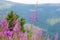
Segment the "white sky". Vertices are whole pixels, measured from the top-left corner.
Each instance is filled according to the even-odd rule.
[[[19,3],[30,4],[36,4],[37,1],[38,1],[38,4],[42,4],[49,3],[55,3],[53,4],[58,3],[60,3],[60,0],[10,0],[6,0],[9,1]]]

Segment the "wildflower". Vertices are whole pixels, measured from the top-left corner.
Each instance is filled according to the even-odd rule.
[[[42,30],[40,28],[37,32],[38,36],[38,39],[42,40]]]
[[[15,32],[20,31],[21,27],[18,23],[17,23],[13,29],[13,31],[17,31]]]
[[[36,32],[41,35],[39,36],[42,36],[42,30],[41,29]]]
[[[2,26],[3,30],[7,30],[8,28],[8,23],[6,19],[2,19]]]
[[[36,35],[35,37],[34,35],[33,40],[38,40]]]
[[[56,33],[55,36],[55,40],[58,40],[58,33]]]
[[[3,33],[3,37],[7,37],[7,31],[4,31]]]
[[[14,33],[13,36],[13,38],[17,38],[17,33]]]
[[[28,35],[27,37],[28,34],[26,30],[24,34],[25,40],[28,40]]]
[[[24,37],[20,37],[20,40],[25,40],[25,38]]]
[[[30,19],[33,21],[37,20],[38,16],[37,13],[34,13],[34,14],[30,16]]]
[[[13,25],[15,25],[18,21],[18,19],[14,19],[13,21]]]
[[[9,29],[7,32],[7,36],[11,36],[12,34],[12,33]]]
[[[4,35],[2,33],[4,32],[0,32],[0,36]]]

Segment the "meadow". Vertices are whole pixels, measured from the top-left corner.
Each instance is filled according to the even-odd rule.
[[[26,24],[26,21],[24,17],[20,17],[15,13],[12,11],[8,12],[8,14],[3,18],[2,19],[0,25],[0,40],[58,40],[58,33],[56,33],[53,37],[51,36],[47,33],[43,33],[43,30],[39,29],[37,30],[33,30],[32,28],[33,26],[31,24],[31,29],[29,30],[24,29],[24,25]],[[33,21],[37,20],[38,17],[36,16],[38,16],[37,13],[34,13],[34,14],[30,16],[30,17],[31,22],[35,22]]]

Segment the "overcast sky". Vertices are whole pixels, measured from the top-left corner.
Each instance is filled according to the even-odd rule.
[[[8,1],[19,3],[30,4],[34,4],[38,1],[38,4],[42,4],[49,3],[56,3],[54,4],[59,3],[60,3],[60,0],[7,0]]]

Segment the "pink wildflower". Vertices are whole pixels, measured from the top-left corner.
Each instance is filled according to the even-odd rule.
[[[13,30],[17,32],[18,31],[20,31],[21,26],[18,24],[17,23],[13,29]]]
[[[30,16],[30,19],[33,21],[37,20],[38,16],[37,13],[34,13],[34,14]]]
[[[35,37],[34,35],[33,40],[38,40],[36,35]]]
[[[2,26],[3,30],[7,30],[8,28],[8,23],[6,19],[2,19]]]
[[[56,33],[55,38],[55,40],[58,40],[58,33]]]
[[[42,35],[42,30],[38,30],[38,32],[36,33],[40,34],[41,37]]]
[[[3,34],[3,32],[0,32],[0,36],[4,35]]]
[[[27,37],[28,33],[26,32],[26,30],[24,34],[25,40],[28,40],[28,35]]]
[[[12,33],[14,33],[8,30],[7,32],[7,36],[12,36]]]
[[[15,25],[18,21],[18,19],[16,19],[13,21],[13,25]]]

